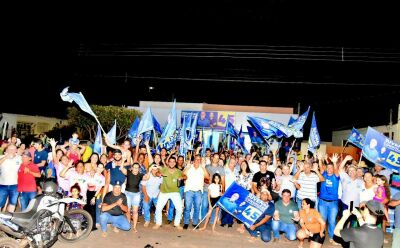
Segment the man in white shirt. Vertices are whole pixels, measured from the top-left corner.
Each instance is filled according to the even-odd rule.
[[[200,166],[201,162],[201,156],[196,154],[193,165],[188,164],[183,172],[184,177],[186,177],[185,188],[184,186],[185,198],[184,225],[183,228],[187,230],[190,220],[190,213],[193,206],[194,209],[192,224],[195,227],[198,223],[200,210],[202,199],[202,195],[204,184],[204,178],[209,179],[209,174],[204,166]]]
[[[20,166],[22,162],[21,156],[17,154],[17,147],[11,143],[7,148],[5,155],[0,158],[0,209],[3,208],[6,202],[7,198],[9,199],[9,203],[7,211],[14,212],[18,197],[17,185],[18,183],[18,171]]]

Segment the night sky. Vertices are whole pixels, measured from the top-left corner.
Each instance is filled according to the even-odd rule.
[[[296,112],[299,101],[302,113],[309,104],[316,113],[317,121],[322,140],[330,141],[331,130],[389,124],[389,109],[395,110],[393,119],[397,121],[397,108],[400,101],[400,41],[398,37],[399,16],[394,6],[340,1],[310,1],[303,3],[279,0],[252,3],[231,1],[219,1],[215,3],[171,3],[125,6],[66,6],[49,11],[45,10],[19,9],[6,29],[4,52],[8,54],[2,86],[2,99],[1,112],[65,117],[67,107],[72,105],[61,101],[59,94],[64,87],[70,85],[70,91],[81,91],[90,104],[115,105],[137,105],[140,100],[169,101],[175,98],[180,102],[198,102],[245,105],[294,107]],[[149,86],[155,89],[149,92]]]

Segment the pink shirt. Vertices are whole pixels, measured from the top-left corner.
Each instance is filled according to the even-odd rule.
[[[385,200],[387,196],[386,195],[386,191],[384,186],[378,186],[377,191],[377,192],[381,192],[381,198],[378,198],[376,194],[373,199],[373,200],[377,201],[381,203]]]
[[[69,192],[70,190],[70,181],[68,178],[72,171],[74,171],[73,169],[69,169],[66,173],[65,178],[61,177],[60,175],[62,171],[65,167],[62,163],[58,163],[58,166],[56,166],[56,170],[58,186],[64,190],[65,191]]]

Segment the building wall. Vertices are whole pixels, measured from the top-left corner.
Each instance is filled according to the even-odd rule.
[[[67,120],[50,117],[25,115],[6,113],[2,113],[3,118],[0,122],[0,127],[3,127],[3,123],[6,121],[8,122],[7,131],[5,136],[10,138],[11,134],[12,128],[16,128],[17,130],[17,125],[24,126],[29,129],[31,134],[37,134],[49,131],[53,129],[57,125],[62,126],[68,124]]]

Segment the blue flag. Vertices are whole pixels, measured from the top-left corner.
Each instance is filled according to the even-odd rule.
[[[192,148],[196,135],[196,129],[198,117],[198,113],[192,113],[191,123],[190,132],[188,137],[188,141],[187,141],[190,147],[190,149],[193,149],[193,146]]]
[[[361,149],[363,149],[364,143],[364,137],[358,130],[353,127],[350,136],[348,138],[348,142],[349,142]]]
[[[162,134],[162,130],[160,125],[158,121],[157,120],[154,115],[152,115],[154,130],[156,132],[160,134]]]
[[[136,145],[136,141],[138,134],[138,128],[140,121],[138,117],[136,117],[136,118],[128,132],[127,137],[131,139],[131,143],[132,147],[135,147]]]
[[[362,155],[370,161],[376,164],[378,164],[388,169],[395,170],[393,171],[400,172],[400,144],[395,143],[394,141],[370,127],[369,126],[366,134],[365,141],[362,151]]]
[[[102,135],[100,126],[98,124],[98,129],[96,135],[95,141],[94,143],[93,152],[99,154],[97,155],[101,155],[102,151]]]
[[[318,131],[318,130],[315,117],[315,113],[313,111],[313,116],[312,121],[309,138],[308,143],[308,150],[312,153],[314,154],[319,146],[320,146],[321,141],[320,138]]]
[[[265,143],[265,141],[256,130],[251,127],[247,126],[248,133],[251,141],[251,143],[256,144],[261,144]]]
[[[108,139],[110,143],[114,145],[116,142],[116,121],[115,119],[115,124],[113,126],[107,134]]]
[[[244,154],[248,154],[248,152],[246,148],[245,147],[245,140],[244,135],[242,131],[242,124],[238,135],[237,142],[239,146]]]
[[[167,124],[161,136],[159,143],[159,148],[165,148],[168,150],[172,149],[175,146],[177,137],[176,137],[177,130],[176,132],[177,126],[176,103],[175,101],[174,101],[170,114],[169,113]]]
[[[288,136],[288,134],[285,129],[283,124],[263,118],[259,117],[254,117],[248,116],[248,121],[262,136],[265,140],[267,140],[273,136],[280,138],[284,136]]]
[[[228,121],[226,127],[225,134],[227,135],[229,135],[233,138],[237,139],[238,137],[237,131],[235,129],[232,123]]]
[[[139,124],[138,131],[138,135],[139,135],[146,132],[151,131],[152,131],[154,127],[153,121],[153,117],[150,106],[145,113],[142,117],[142,118]]]
[[[290,116],[290,118],[288,122],[288,126],[289,126],[294,123],[297,119],[294,117]]]
[[[69,93],[68,90],[69,87],[66,87],[60,94],[61,98],[63,101],[67,101],[71,103],[74,101],[75,101],[78,106],[85,112],[91,115],[95,118],[97,119],[97,118],[95,114],[92,110],[81,92],[77,93]]]
[[[225,192],[221,197],[217,203],[220,207],[230,214],[244,223],[248,227],[254,224],[263,214],[268,208],[272,206],[264,202],[259,198],[248,191],[239,185],[234,181],[229,188]],[[271,216],[273,213],[273,209],[270,210],[272,211]]]
[[[201,131],[201,137],[200,141],[202,142],[201,157],[205,157],[206,148],[205,143],[204,130],[204,126]]]
[[[289,128],[293,128],[293,136],[296,138],[302,138],[303,136],[303,127],[307,119],[309,113],[310,107],[311,106],[309,106],[306,112],[305,112],[300,116],[292,123],[288,125]]]
[[[187,140],[188,136],[187,134],[187,130],[190,130],[191,125],[191,117],[192,117],[191,113],[185,113],[183,117],[183,123],[182,123],[179,135],[180,136],[180,140],[179,155],[185,155],[187,151],[188,148],[186,144],[187,144]]]

